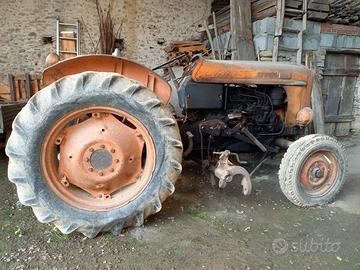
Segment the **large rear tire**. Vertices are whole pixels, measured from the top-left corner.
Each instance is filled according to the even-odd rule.
[[[347,169],[347,161],[345,148],[334,138],[324,135],[315,134],[303,137],[290,146],[284,156],[281,163],[279,173],[279,180],[281,189],[284,195],[293,203],[298,206],[310,206],[323,205],[332,201],[341,189],[345,181]]]
[[[13,129],[6,148],[6,153],[9,158],[8,176],[10,181],[16,184],[18,196],[21,203],[32,208],[38,220],[43,223],[53,222],[64,235],[77,231],[91,238],[102,232],[110,231],[117,236],[124,227],[142,225],[146,217],[161,210],[162,203],[174,190],[174,184],[181,171],[182,145],[177,124],[169,110],[153,93],[136,82],[114,73],[86,72],[66,77],[52,84],[33,96],[14,120]],[[100,196],[96,188],[102,189],[102,184],[94,186],[87,183],[73,181],[83,169],[80,165],[78,171],[63,169],[72,167],[67,158],[81,160],[83,151],[75,151],[69,157],[64,155],[60,138],[52,145],[51,137],[64,138],[67,144],[80,134],[75,128],[86,126],[88,131],[91,127],[92,116],[98,118],[104,113],[100,110],[106,111],[101,123],[104,127],[90,144],[100,143],[96,163],[100,167],[90,168],[92,174],[97,171],[98,175],[86,174],[93,183],[99,183],[102,177],[107,177],[104,183],[110,187],[106,198]],[[130,149],[138,149],[144,145],[148,147],[143,158],[143,150],[138,162],[141,173],[136,175],[137,182],[133,179],[125,184],[116,176],[131,177],[131,172],[127,172],[136,165],[125,165],[119,168],[111,167],[106,171],[105,166],[116,166],[115,161],[120,164],[124,162],[112,156],[115,151],[123,153]],[[117,144],[100,136],[107,128],[110,120],[115,123],[115,131],[122,128],[128,136],[123,138],[126,145]],[[85,114],[76,121],[66,117],[82,110]],[[58,127],[65,119],[69,120],[63,131]],[[141,139],[145,136],[144,143],[139,143],[136,137],[129,139],[134,133]],[[115,141],[120,136],[117,131],[111,133]],[[115,145],[114,149],[106,150],[107,145]],[[59,181],[53,179],[53,174],[58,174]],[[141,164],[146,161],[150,163],[148,171],[146,165]],[[132,157],[125,162],[134,162],[136,158]],[[133,195],[126,194],[127,190],[133,190]],[[92,159],[83,157],[86,163]],[[97,109],[91,115],[91,108]],[[135,148],[130,148],[133,140]],[[58,173],[62,170],[68,175]],[[88,135],[82,133],[85,139]],[[95,152],[92,147],[89,152]],[[124,201],[124,195],[129,197]],[[106,118],[110,113],[111,119]],[[84,142],[78,140],[80,145]]]

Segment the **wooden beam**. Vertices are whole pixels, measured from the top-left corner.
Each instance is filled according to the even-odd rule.
[[[318,78],[316,77],[313,82],[313,87],[312,91],[311,102],[312,108],[314,112],[314,125],[315,133],[320,134],[325,134],[325,118],[324,105],[321,86],[320,87],[320,82]]]
[[[255,53],[253,41],[252,31],[251,8],[251,1],[247,0],[230,0],[230,17],[231,25],[232,47],[232,60],[255,60]]]
[[[25,74],[26,81],[25,82],[25,88],[26,98],[27,100],[30,99],[31,95],[31,85],[30,76],[29,74]]]
[[[16,97],[15,96],[15,92],[14,85],[13,76],[12,74],[8,74],[8,75],[10,90],[11,101],[15,101]]]
[[[272,60],[273,62],[277,62],[278,58],[279,47],[280,39],[281,35],[282,37],[284,19],[285,11],[285,0],[277,0],[276,11],[276,23],[275,34],[273,44],[273,56]]]
[[[325,123],[342,123],[351,122],[355,121],[355,116],[351,115],[329,115],[325,117]]]

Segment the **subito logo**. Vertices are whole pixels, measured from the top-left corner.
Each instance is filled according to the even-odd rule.
[[[289,246],[288,242],[284,239],[275,239],[272,244],[272,248],[275,254],[280,255],[281,255],[285,254],[288,250]]]

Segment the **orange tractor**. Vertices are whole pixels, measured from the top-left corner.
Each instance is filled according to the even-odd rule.
[[[251,193],[251,177],[264,161],[286,149],[286,153],[280,165],[279,182],[284,195],[293,203],[299,206],[321,205],[332,200],[344,184],[346,169],[346,159],[344,148],[333,138],[323,135],[303,135],[310,130],[314,116],[310,103],[314,77],[311,71],[304,67],[285,64],[233,61],[212,61],[201,59],[192,62],[180,80],[173,80],[171,84],[151,70],[135,62],[113,56],[91,55],[77,57],[53,64],[43,72],[43,83],[47,86],[31,98],[13,122],[13,130],[5,150],[9,158],[8,177],[16,185],[20,203],[31,207],[39,221],[45,223],[53,222],[59,230],[66,234],[77,231],[94,238],[99,232],[110,231],[116,235],[125,227],[142,225],[147,216],[160,211],[164,200],[175,191],[175,183],[182,169],[182,159],[199,161],[203,169],[217,179],[219,187],[223,188],[232,181],[241,181],[245,196]]]

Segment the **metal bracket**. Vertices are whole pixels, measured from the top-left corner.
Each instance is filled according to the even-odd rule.
[[[229,160],[229,156],[232,155],[230,151],[226,150],[220,155],[219,160],[216,167],[214,171],[215,176],[219,179],[219,187],[221,188],[225,188],[227,184],[228,183],[232,182],[233,178],[238,175],[242,176],[241,184],[243,187],[243,193],[244,195],[248,195],[251,193],[252,187],[250,176],[249,172],[244,168],[240,166],[236,166],[232,164]]]

